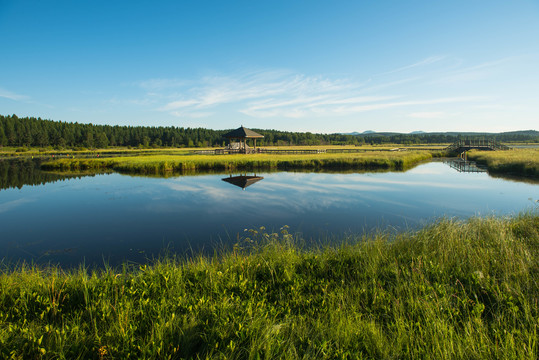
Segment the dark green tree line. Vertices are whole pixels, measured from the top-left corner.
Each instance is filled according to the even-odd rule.
[[[112,146],[151,147],[208,147],[223,146],[227,141],[221,136],[230,130],[214,130],[201,128],[122,126],[83,124],[48,120],[32,117],[19,118],[15,115],[0,115],[0,146],[20,147],[91,148],[106,148]],[[266,137],[258,141],[260,146],[291,145],[361,145],[365,143],[370,144],[420,144],[447,143],[455,141],[460,135],[456,133],[387,134],[348,135],[344,134],[320,134],[253,129]],[[534,131],[494,134],[467,134],[468,138],[478,137],[503,141],[539,141],[539,133]]]

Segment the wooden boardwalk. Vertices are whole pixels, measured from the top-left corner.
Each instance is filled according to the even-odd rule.
[[[473,149],[490,151],[497,150],[507,150],[511,149],[507,146],[492,140],[485,140],[479,139],[481,140],[459,140],[452,144],[448,146],[445,150],[453,152],[462,153]]]
[[[270,149],[260,148],[254,149],[250,148],[246,150],[230,149],[219,149],[197,150],[193,151],[193,153],[201,155],[213,155],[236,154],[253,154],[257,153],[262,154],[311,154],[336,153],[354,153],[377,152],[405,151],[409,150],[405,148],[381,149],[372,148],[366,149],[361,148],[357,149],[350,148],[338,149]],[[431,149],[419,149],[422,150],[433,150]]]

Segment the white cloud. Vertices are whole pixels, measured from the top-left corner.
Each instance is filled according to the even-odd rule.
[[[7,98],[7,99],[19,101],[20,100],[27,100],[28,98],[27,96],[14,93],[4,89],[0,88],[0,97]]]
[[[432,82],[435,84],[460,84],[492,77],[496,73],[497,73],[502,66],[511,62],[514,58],[509,57],[501,59],[493,61],[485,62],[480,64],[454,70],[443,73]]]
[[[206,112],[186,111],[173,111],[169,113],[176,117],[183,118],[187,117],[188,118],[205,118],[210,116],[213,115],[213,112]]]
[[[242,114],[251,118],[310,119],[344,117],[370,111],[380,111],[404,107],[410,108],[408,117],[419,119],[436,119],[447,115],[449,110],[444,104],[451,104],[451,114],[463,113],[458,104],[468,103],[467,107],[476,106],[487,106],[494,101],[492,97],[470,91],[461,97],[462,92],[452,93],[453,89],[444,85],[457,80],[468,81],[494,75],[497,68],[509,62],[510,58],[487,62],[463,68],[461,60],[445,56],[430,56],[411,64],[374,76],[366,81],[362,81],[349,77],[311,76],[286,70],[276,70],[241,72],[229,75],[214,75],[192,80],[170,79],[151,79],[136,84],[147,91],[146,98],[152,100],[143,104],[154,104],[156,110],[187,119],[206,118],[222,114],[227,117]],[[428,110],[421,107],[429,106]]]
[[[426,119],[438,119],[443,118],[445,114],[442,112],[415,112],[407,115],[407,117],[413,118]]]
[[[282,116],[290,118],[300,118],[310,116],[320,116],[330,114],[337,115],[344,113],[342,109],[363,104],[371,104],[396,98],[400,96],[388,95],[365,95],[364,84],[355,83],[347,79],[331,79],[318,76],[308,76],[301,74],[296,74],[286,71],[269,71],[240,74],[233,76],[216,76],[202,78],[198,86],[188,87],[182,93],[163,105],[157,110],[168,112],[175,116],[187,116],[194,115],[200,117],[204,114],[212,114],[206,110],[224,105],[233,104],[239,113],[254,117],[265,117]]]
[[[396,73],[415,68],[433,64],[443,60],[447,58],[446,56],[431,56],[412,64],[405,66],[389,71],[385,72],[379,75],[386,75]]]
[[[185,86],[189,84],[187,81],[179,79],[150,79],[148,80],[142,81],[134,84],[140,87],[145,89],[152,90],[161,90],[171,88],[176,88]]]

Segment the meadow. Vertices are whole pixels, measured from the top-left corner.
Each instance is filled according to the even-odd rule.
[[[198,155],[196,151],[213,150],[212,148],[199,148],[193,149],[181,148],[140,149],[118,148],[72,151],[72,150],[59,151],[48,149],[31,149],[25,152],[17,152],[15,148],[4,148],[0,153],[0,157],[37,157],[50,160],[44,162],[43,169],[51,171],[91,171],[114,170],[119,172],[152,175],[165,175],[171,172],[215,171],[253,170],[406,170],[421,162],[436,157],[451,156],[443,151],[444,145],[436,145],[405,147],[390,144],[382,146],[295,146],[265,147],[269,150],[304,150],[323,149],[333,151],[344,151],[349,150],[360,151],[356,153],[341,153],[299,154],[290,155],[282,154],[216,155]],[[473,150],[468,152],[468,159],[485,165],[492,174],[502,174],[531,177],[537,177],[539,173],[539,155],[537,149],[514,149],[506,151],[481,151]],[[388,151],[397,148],[406,149],[406,151]]]
[[[468,159],[487,166],[489,172],[500,174],[505,174],[522,175],[532,177],[539,177],[539,148],[532,148],[530,149],[517,149],[502,151],[470,151],[468,154]]]
[[[47,147],[43,148],[35,147],[13,147],[5,146],[0,148],[0,157],[27,156],[49,156],[53,154],[60,154],[68,156],[73,156],[94,155],[101,154],[106,155],[110,154],[129,155],[160,155],[158,154],[183,155],[202,150],[214,150],[214,147],[199,147],[193,148],[183,147],[179,148],[169,147],[158,148],[144,147],[119,147],[97,148],[92,149],[84,148],[59,148]],[[397,148],[410,149],[442,150],[449,144],[418,144],[410,146],[399,144],[381,144],[372,145],[366,144],[361,146],[349,145],[314,145],[276,146],[265,146],[262,148],[271,150],[304,149],[316,149],[345,150],[349,149],[360,150],[388,150]]]
[[[342,239],[341,244],[306,248],[301,238],[289,234],[285,226],[276,234],[262,228],[246,231],[233,248],[221,250],[210,257],[199,256],[183,259],[168,255],[147,265],[126,264],[120,268],[63,270],[57,267],[40,267],[23,264],[4,268],[0,275],[0,357],[18,359],[183,359],[193,358],[248,359],[300,358],[335,359],[386,358],[415,359],[419,358],[536,359],[539,354],[538,334],[539,318],[539,216],[533,212],[507,218],[474,218],[464,221],[443,219],[414,232],[394,233],[386,231]]]

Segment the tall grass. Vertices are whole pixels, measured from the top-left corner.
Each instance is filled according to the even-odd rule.
[[[482,164],[486,165],[489,171],[495,173],[501,173],[527,176],[532,177],[539,177],[539,149],[535,148],[530,149],[515,149],[503,151],[470,151],[468,154],[468,158]]]
[[[100,169],[111,169],[122,172],[147,174],[156,173],[164,173],[169,171],[178,172],[193,170],[265,170],[278,169],[282,170],[289,169],[391,169],[400,170],[408,168],[420,162],[432,158],[429,152],[416,151],[408,152],[379,152],[348,154],[318,154],[296,155],[257,154],[249,155],[191,155],[169,156],[122,157],[112,158],[74,159],[60,159],[43,164],[43,168],[49,170],[77,170]]]
[[[68,270],[21,265],[0,275],[0,358],[91,359],[173,359],[196,358],[249,359],[299,358],[342,359],[373,358],[416,358],[533,359],[538,358],[539,292],[539,215],[530,213],[508,219],[492,218],[474,218],[464,222],[446,219],[412,233],[390,234],[382,232],[374,235],[349,238],[343,245],[306,249],[284,227],[280,233],[268,233],[263,229],[251,230],[230,250],[211,257],[197,257],[185,260],[169,256],[153,264],[92,271],[86,269]]]

